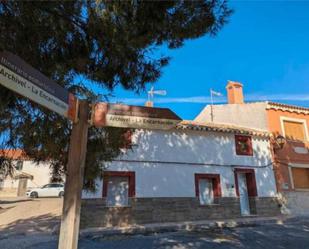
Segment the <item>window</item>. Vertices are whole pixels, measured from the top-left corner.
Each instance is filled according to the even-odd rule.
[[[220,175],[216,174],[195,174],[195,179],[196,197],[198,197],[201,205],[206,205],[213,204],[215,201],[215,197],[221,197],[221,196]]]
[[[300,122],[290,121],[284,120],[283,122],[284,132],[287,139],[294,140],[298,140],[302,141],[306,140],[304,123]]]
[[[42,187],[43,188],[51,188],[52,186],[52,184],[47,184]]]
[[[107,206],[128,206],[128,177],[122,177],[112,176],[108,179],[107,194]]]
[[[54,183],[52,185],[51,183],[49,187],[54,188],[60,188],[64,186],[62,184],[58,184]]]
[[[120,148],[125,149],[127,149],[131,147],[132,145],[132,137],[133,133],[131,129],[129,129],[122,135],[123,143]]]
[[[235,139],[236,153],[237,155],[241,155],[252,156],[253,154],[252,144],[252,140],[250,136],[239,135],[235,135]]]
[[[16,164],[15,169],[19,171],[21,171],[23,168],[23,161],[18,161]]]
[[[200,204],[203,205],[211,204],[214,202],[214,198],[213,189],[212,179],[200,179],[199,182],[199,196]]]
[[[106,171],[108,172],[104,172],[103,181],[103,197],[106,197],[106,200],[107,206],[128,206],[129,204],[129,198],[135,196],[135,173],[133,172],[124,172],[110,171]]]
[[[293,180],[294,188],[297,189],[309,189],[309,168],[302,168],[292,167],[291,169]]]

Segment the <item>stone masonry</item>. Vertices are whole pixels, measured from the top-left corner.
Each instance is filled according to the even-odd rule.
[[[81,228],[97,227],[128,226],[128,225],[171,222],[176,222],[202,220],[215,219],[237,218],[241,217],[239,199],[231,197],[224,197],[215,199],[215,204],[209,205],[200,205],[198,198],[130,198],[129,207],[107,207],[105,198],[95,199],[88,199],[82,200]],[[276,198],[262,197],[251,197],[250,204],[251,214],[261,216],[271,216],[280,214],[280,207],[277,202]]]

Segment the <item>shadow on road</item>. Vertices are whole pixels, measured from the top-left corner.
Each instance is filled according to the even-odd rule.
[[[55,215],[50,213],[38,216],[30,217],[26,219],[19,219],[11,223],[4,225],[0,227],[0,239],[2,235],[15,234],[19,234],[23,235],[28,234],[40,232],[43,233],[50,233],[54,232],[57,227],[59,226],[60,222],[60,216]]]

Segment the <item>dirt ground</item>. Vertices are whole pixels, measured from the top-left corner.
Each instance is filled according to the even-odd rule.
[[[36,199],[24,198],[0,198],[0,235],[13,233],[16,234],[26,234],[36,232],[51,232],[59,225],[60,217],[62,209],[62,198],[40,198]]]

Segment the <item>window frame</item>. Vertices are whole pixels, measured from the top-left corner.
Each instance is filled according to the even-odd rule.
[[[298,140],[292,140],[287,138],[284,126],[284,121],[291,122],[299,123],[303,124],[305,137],[303,141],[305,142],[309,140],[308,132],[307,123],[306,119],[296,118],[292,118],[284,116],[280,116],[280,122],[282,135],[288,140],[291,141],[300,141]]]
[[[216,204],[216,198],[218,198],[222,197],[221,185],[220,174],[216,174],[200,173],[195,173],[195,195],[197,199],[198,197],[199,203],[202,206],[206,206]],[[205,179],[212,180],[213,194],[214,198],[214,202],[211,204],[201,204],[200,202],[199,193],[200,195],[199,184],[199,180],[201,179]]]
[[[108,186],[109,177],[128,177],[128,197],[129,199],[135,197],[135,172],[131,171],[105,171],[103,174],[102,198],[107,198]],[[119,207],[121,207],[120,205]],[[125,207],[124,205],[123,207]],[[129,204],[130,206],[130,203]]]
[[[237,156],[253,156],[253,149],[252,136],[246,135],[236,134],[234,135],[235,145],[235,152]],[[248,142],[249,147],[247,152],[244,152],[240,150],[239,151],[238,142],[239,141],[244,139],[247,139],[247,144]]]

